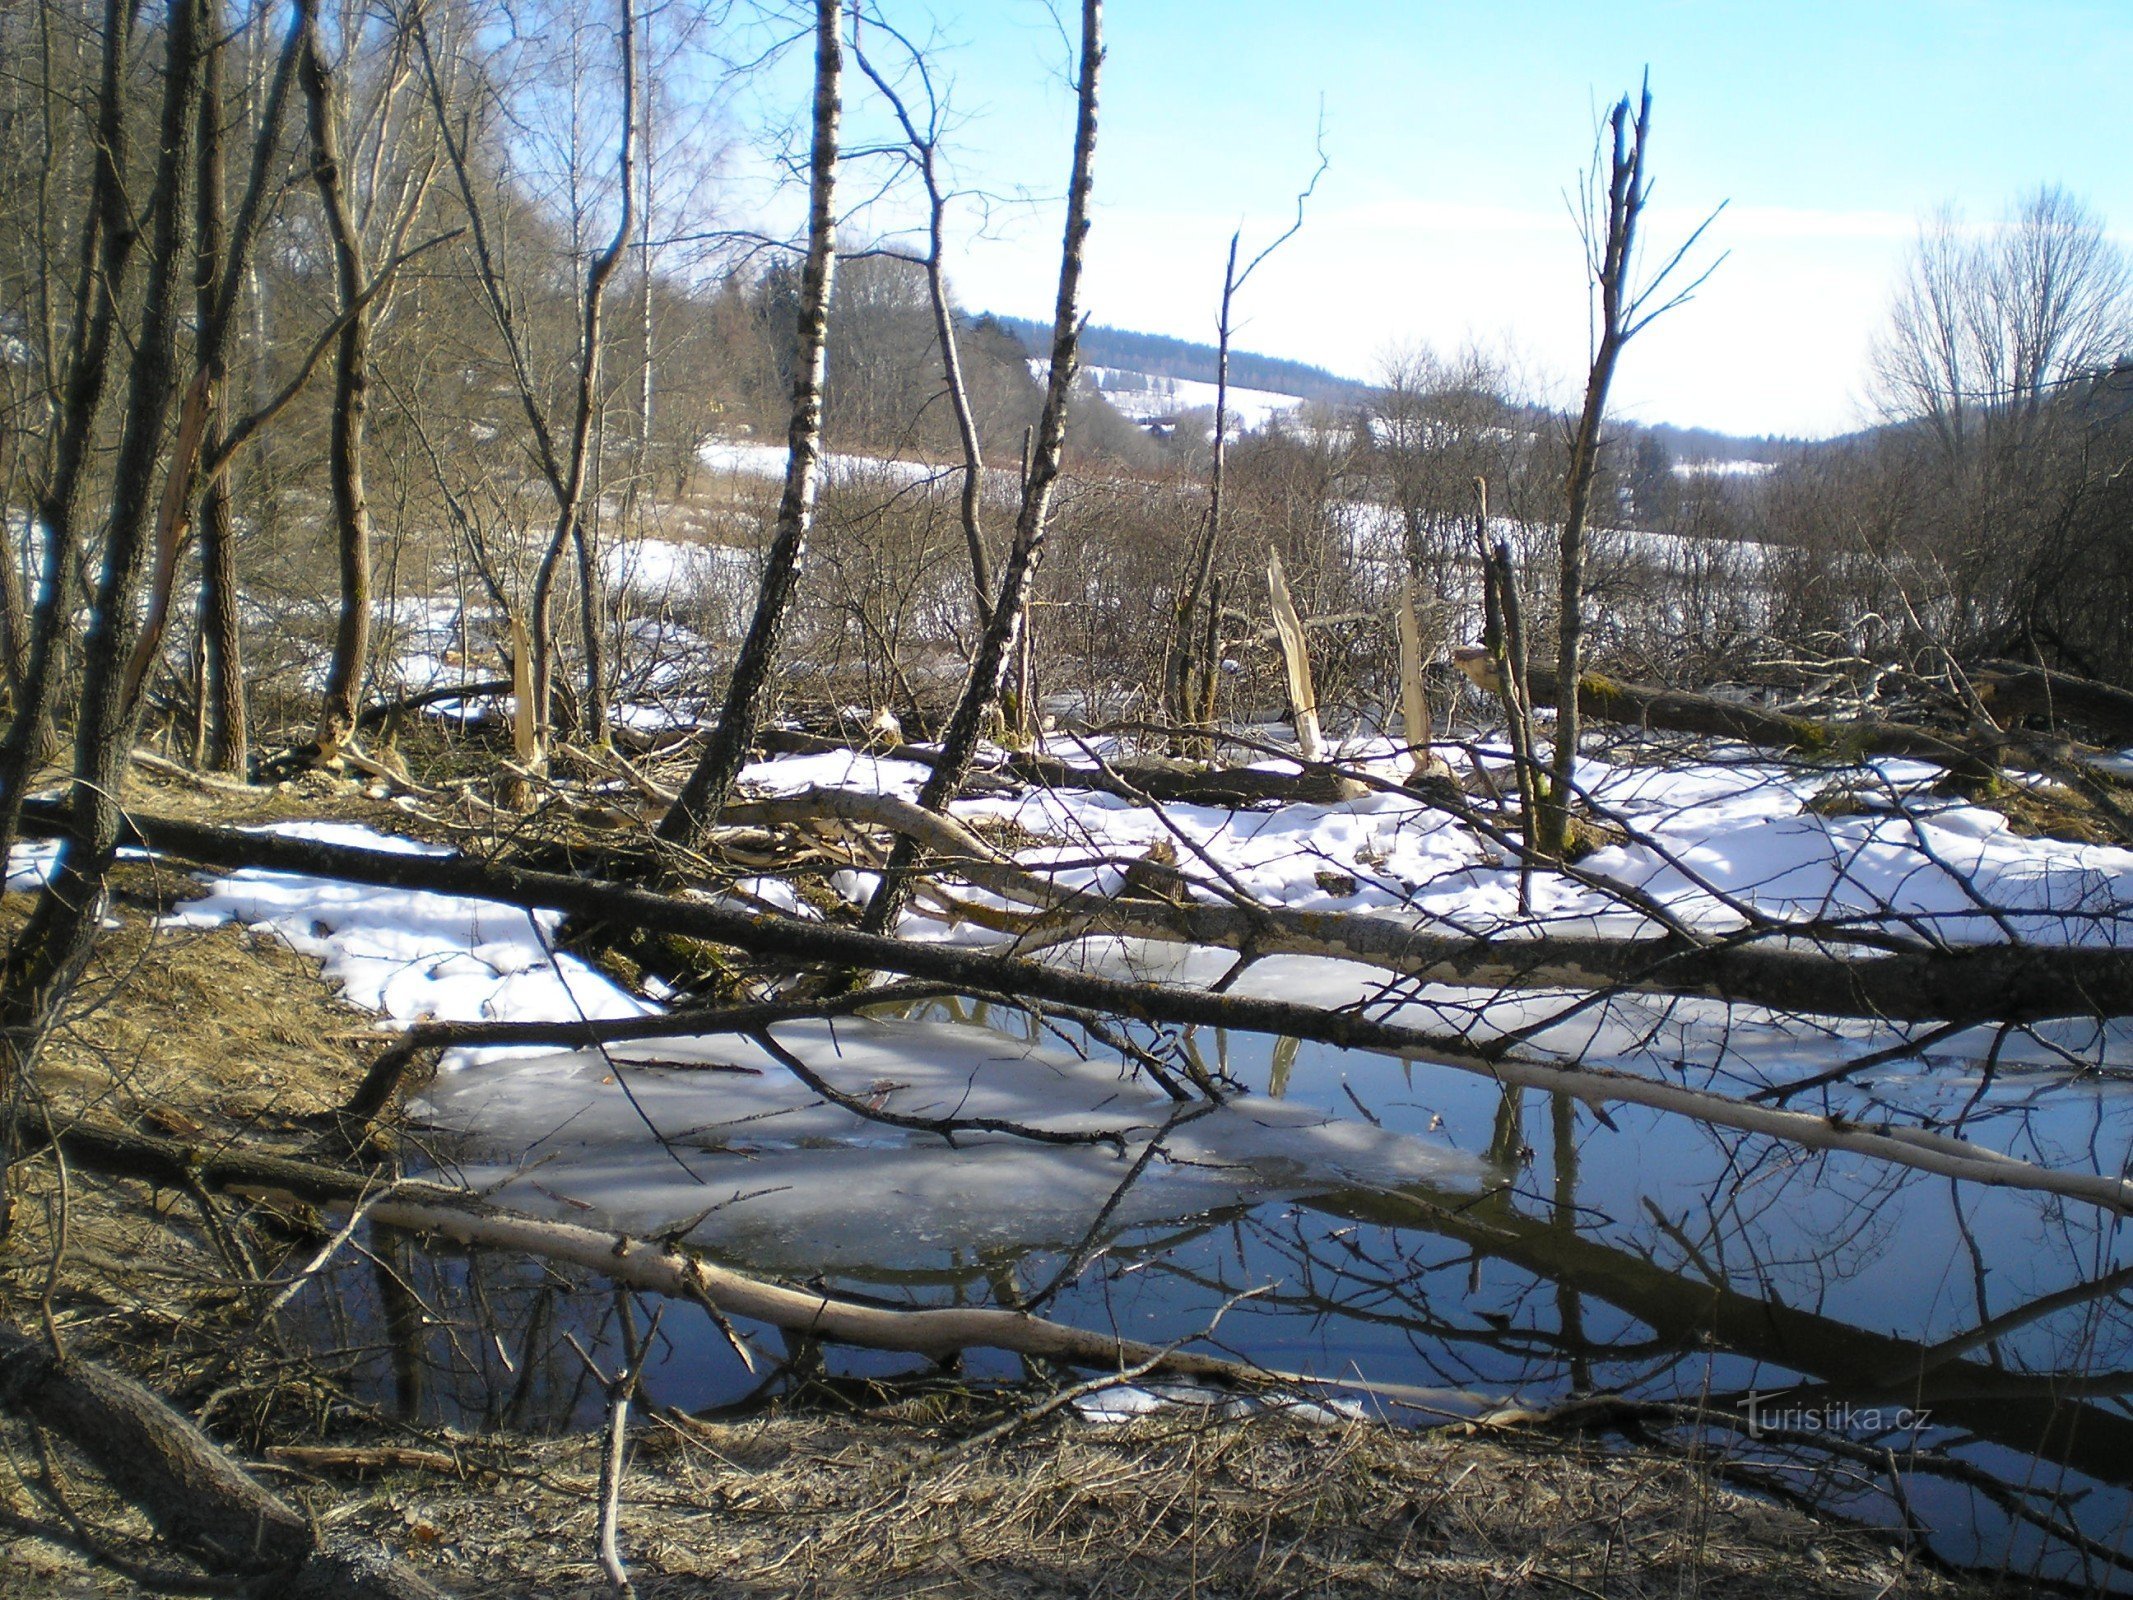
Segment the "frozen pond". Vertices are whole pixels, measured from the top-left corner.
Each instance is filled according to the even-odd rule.
[[[2090,1205],[1823,1154],[1630,1105],[1594,1110],[1430,1064],[1257,1036],[1150,1028],[1098,1038],[1068,1018],[941,1000],[870,1015],[778,1025],[774,1045],[724,1036],[574,1051],[457,1051],[415,1107],[468,1183],[526,1211],[686,1241],[723,1261],[903,1304],[1003,1303],[1159,1344],[1182,1340],[1350,1387],[1350,1400],[1410,1420],[1601,1393],[1652,1407],[1640,1425],[1698,1446],[1744,1481],[1890,1527],[1952,1558],[2091,1587],[2117,1587],[2133,1514],[2133,1276],[2116,1222]],[[2121,1175],[2133,1148],[2127,1032],[2089,1022],[1954,1029],[1780,1016],[1697,998],[1413,988],[1372,966],[1291,954],[1252,964],[1234,992],[1352,1007],[1484,1041],[1519,1032],[1526,1051],[1743,1097],[1832,1076],[1785,1099],[1794,1109],[1937,1128],[2054,1169]],[[1824,777],[1731,768],[1602,772],[1596,785],[1643,835],[1591,861],[1686,918],[1718,921],[1747,907],[1904,922],[1948,937],[2119,941],[2133,855],[2013,836],[1995,814],[1950,802],[1826,814],[1809,806]],[[1167,828],[1189,863],[1285,904],[1449,922],[1514,939],[1530,926],[1634,932],[1635,917],[1586,886],[1537,881],[1531,917],[1517,909],[1514,875],[1486,843],[1383,798],[1258,814],[1175,807],[1167,820],[1101,797],[1047,794],[958,808],[1016,828],[1018,861],[1111,888],[1089,847],[1132,860]],[[550,920],[482,903],[242,872],[181,914],[266,928],[321,957],[354,1002],[399,1019],[634,1016],[649,1007],[550,946]],[[380,1286],[379,1314],[412,1330],[387,1378],[406,1404],[568,1421],[587,1392],[534,1347],[566,1325],[612,1337],[612,1306],[520,1261],[431,1259],[402,1269],[490,1332],[437,1332]],[[696,1409],[739,1403],[763,1384],[701,1313],[675,1307],[649,1380],[657,1400]],[[1053,955],[1120,975],[1211,985],[1235,965],[1231,953],[1107,940]],[[1034,1144],[997,1130],[944,1138],[855,1116],[794,1077],[786,1056],[870,1111],[1011,1121],[1081,1142]],[[842,781],[894,793],[909,775],[839,757],[780,761],[753,774],[771,790]],[[1129,1062],[1150,1055],[1176,1080],[1227,1084],[1220,1108],[1175,1100]],[[831,1376],[919,1370],[910,1359],[801,1351]],[[1372,1393],[1372,1384],[1436,1391],[1419,1411]],[[973,1354],[965,1375],[1016,1376],[1013,1359]],[[982,931],[934,921],[912,935],[982,943]],[[778,1334],[744,1329],[767,1357],[786,1352]]]

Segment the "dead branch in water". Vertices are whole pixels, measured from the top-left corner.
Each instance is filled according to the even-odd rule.
[[[1242,1388],[1357,1389],[1441,1415],[1466,1414],[1471,1398],[1446,1390],[1319,1379],[1076,1328],[1022,1311],[980,1307],[900,1309],[777,1282],[712,1263],[684,1245],[506,1212],[465,1191],[433,1182],[386,1181],[377,1175],[289,1157],[193,1144],[114,1128],[78,1125],[56,1132],[60,1147],[75,1165],[161,1185],[188,1173],[204,1189],[283,1194],[326,1207],[362,1205],[371,1224],[581,1267],[625,1286],[698,1303],[721,1323],[739,1318],[824,1340],[941,1359],[971,1348],[986,1348],[1113,1373],[1152,1361],[1148,1371]],[[9,1348],[0,1332],[0,1396],[6,1393]]]

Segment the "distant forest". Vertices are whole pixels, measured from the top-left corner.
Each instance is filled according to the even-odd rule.
[[[1082,336],[1083,365],[1115,367],[1157,376],[1212,383],[1217,381],[1217,352],[1214,346],[1171,337],[1091,325]],[[1298,396],[1311,401],[1339,405],[1357,403],[1369,396],[1369,385],[1302,362],[1232,350],[1230,357],[1230,382],[1236,386]],[[1049,355],[1052,326],[1026,319],[989,314],[980,320],[994,322],[1016,337],[1034,358]]]

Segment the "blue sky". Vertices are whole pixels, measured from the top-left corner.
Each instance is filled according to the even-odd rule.
[[[1506,352],[1544,398],[1567,399],[1580,377],[1587,335],[1580,252],[1563,197],[1591,156],[1595,118],[1649,66],[1654,97],[1652,245],[1669,247],[1723,200],[1704,258],[1730,253],[1704,292],[1630,348],[1617,386],[1619,408],[1640,418],[1752,432],[1834,433],[1871,417],[1867,353],[1920,214],[1946,201],[1987,223],[2025,186],[2061,182],[2123,232],[2133,224],[2125,87],[2133,75],[2133,2],[1857,0],[1850,4],[1692,0],[1502,3],[1113,0],[1087,299],[1097,321],[1187,337],[1211,337],[1224,248],[1241,223],[1247,249],[1281,231],[1310,168],[1322,97],[1330,164],[1299,236],[1261,270],[1242,303],[1240,345],[1369,377],[1394,346],[1475,342]],[[962,120],[952,143],[958,178],[974,189],[1055,197],[1065,178],[1070,112],[1060,29],[1037,0],[889,5],[907,32],[940,37],[939,64]],[[952,271],[961,298],[973,307],[1048,316],[1057,251],[1057,205],[1034,202],[966,222]]]

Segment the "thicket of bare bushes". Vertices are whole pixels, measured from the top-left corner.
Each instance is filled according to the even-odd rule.
[[[776,440],[791,377],[796,258],[724,213],[719,164],[741,133],[725,112],[729,65],[770,34],[662,13],[636,40],[630,222],[587,345],[587,271],[619,223],[621,76],[610,25],[588,8],[495,12],[470,3],[409,9],[348,5],[321,20],[344,183],[368,285],[363,461],[377,619],[361,692],[375,702],[430,686],[400,678],[408,633],[449,614],[469,682],[506,676],[510,620],[544,593],[559,728],[582,715],[584,652],[598,644],[607,692],[662,696],[682,714],[683,653],[718,671],[768,509],[761,482],[706,468],[705,443]],[[2124,534],[2133,423],[2111,361],[2126,337],[2126,270],[2096,218],[2047,189],[1996,228],[1929,223],[1883,344],[1878,379],[1888,426],[1795,452],[1763,477],[1675,470],[1655,436],[1625,425],[1600,454],[1586,586],[1590,659],[1654,682],[1787,681],[1777,664],[2031,657],[2093,677],[2133,675],[2133,553]],[[1536,638],[1555,625],[1545,572],[1562,517],[1564,422],[1487,354],[1395,354],[1362,406],[1311,408],[1232,441],[1214,633],[1221,715],[1278,715],[1283,691],[1265,603],[1265,555],[1277,548],[1311,629],[1324,703],[1335,725],[1384,722],[1393,702],[1390,611],[1410,584],[1427,640],[1440,649],[1479,636],[1475,480],[1486,480],[1492,539],[1509,539]],[[235,284],[228,410],[268,406],[311,362],[319,369],[233,457],[182,560],[210,562],[198,605],[179,605],[149,678],[149,722],[212,765],[243,766],[260,717],[274,740],[311,720],[312,670],[337,629],[329,463],[336,387],[315,347],[337,317],[332,236],[309,183],[316,160],[294,85],[272,109],[282,39],[264,7],[227,16],[212,111],[228,151],[215,181],[233,207],[269,112],[256,240]],[[822,507],[819,574],[806,598],[799,704],[886,707],[922,724],[943,714],[975,633],[955,501],[958,425],[944,399],[924,261],[894,232],[847,247],[829,330],[824,436],[831,452],[913,465],[833,468]],[[27,673],[42,504],[63,470],[66,386],[113,260],[120,319],[138,312],[141,252],[85,255],[103,12],[52,0],[0,18],[12,71],[0,87],[0,481],[12,510],[0,605],[9,693]],[[1075,555],[1040,572],[1030,628],[1039,693],[1085,717],[1152,714],[1160,703],[1176,595],[1205,515],[1206,430],[1157,444],[1092,398],[1083,406],[1056,534]],[[1020,343],[997,323],[961,318],[959,364],[1003,506],[1042,398]],[[149,187],[161,34],[152,12],[128,27],[119,59],[126,192]],[[541,573],[575,390],[596,353],[571,558]],[[618,540],[703,542],[736,552],[726,574],[699,563],[665,593],[629,592]],[[71,492],[91,503],[117,444],[118,406],[93,406]],[[91,593],[90,545],[73,542],[67,595]],[[233,608],[227,670],[207,626]]]

